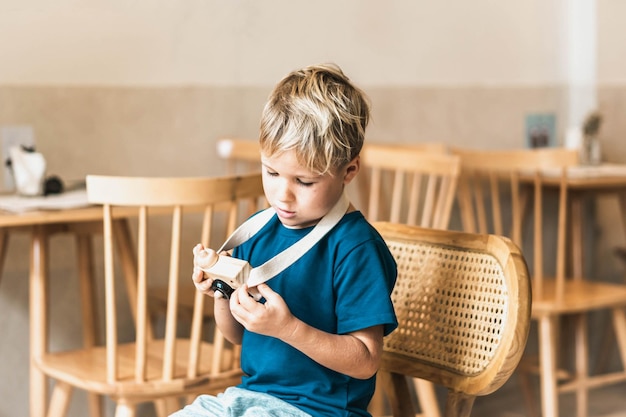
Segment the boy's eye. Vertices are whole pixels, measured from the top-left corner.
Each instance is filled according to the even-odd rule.
[[[301,186],[308,187],[313,185],[316,183],[313,181],[306,181],[299,178],[295,178],[295,182],[299,185]],[[265,171],[268,176],[273,177],[278,177],[279,173],[275,171],[269,170],[271,169],[266,169]]]

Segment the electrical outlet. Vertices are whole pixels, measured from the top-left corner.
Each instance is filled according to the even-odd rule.
[[[0,134],[2,149],[2,160],[4,179],[4,186],[6,190],[13,190],[15,186],[14,185],[13,174],[10,167],[9,160],[9,149],[14,146],[23,146],[33,148],[35,147],[35,140],[33,126],[2,126],[0,129]]]

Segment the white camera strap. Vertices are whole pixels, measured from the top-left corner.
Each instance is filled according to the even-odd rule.
[[[250,270],[247,283],[251,288],[267,281],[277,275],[301,257],[335,226],[345,214],[349,206],[350,202],[344,192],[341,197],[331,210],[322,218],[310,232],[298,241],[261,265]],[[247,220],[232,233],[217,252],[231,249],[241,244],[249,239],[261,229],[275,214],[275,210],[270,207]]]

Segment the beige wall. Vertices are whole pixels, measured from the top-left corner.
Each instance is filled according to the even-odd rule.
[[[558,82],[561,78],[563,5],[560,1],[495,2],[488,0],[442,2],[395,0],[385,2],[352,0],[338,2],[327,0],[317,1],[314,7],[303,0],[237,1],[110,1],[98,0],[87,3],[70,0],[21,2],[17,0],[1,0],[0,48],[3,52],[0,82],[13,84],[164,85],[177,84],[242,85],[271,85],[289,69],[320,61],[338,61],[360,84],[377,85],[520,83],[541,84]]]
[[[624,36],[623,23],[622,18],[626,12],[626,3],[621,1],[611,0],[597,0],[598,24],[597,23],[598,57],[598,82],[602,85],[622,85],[626,84],[626,56],[619,51],[624,51],[626,44],[626,39]]]
[[[555,112],[561,137],[568,114],[568,88],[564,10],[570,2],[535,0],[521,2],[396,0],[304,1],[300,0],[184,1],[61,0],[53,1],[0,0],[0,125],[33,125],[38,148],[46,156],[50,172],[67,179],[79,179],[90,173],[142,175],[214,175],[224,168],[214,154],[214,139],[225,134],[255,138],[262,105],[273,84],[289,70],[309,63],[337,61],[351,78],[366,90],[372,99],[373,119],[367,136],[371,141],[410,142],[439,141],[457,146],[496,147],[524,147],[524,115],[533,112]],[[0,415],[25,415],[28,401],[27,235],[13,236],[0,286],[0,376]],[[626,13],[626,5],[616,0],[597,0],[597,101],[605,117],[603,144],[608,160],[626,162],[626,148],[622,145],[626,130],[626,57],[621,17]],[[54,295],[62,298],[53,307],[54,317],[64,317],[67,325],[55,330],[53,347],[81,339],[69,329],[78,320],[71,307],[76,303],[73,243],[68,237],[54,237],[51,271]],[[594,230],[600,237],[596,270],[615,278],[621,274],[621,266],[610,256],[610,248],[625,238],[619,229],[611,228],[617,210],[609,204],[599,208],[606,214]],[[72,404],[71,416],[86,415],[83,396]]]

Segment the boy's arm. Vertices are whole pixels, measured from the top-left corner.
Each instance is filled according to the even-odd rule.
[[[226,339],[230,342],[237,345],[242,343],[243,330],[243,326],[233,318],[233,316],[230,311],[229,300],[223,297],[214,297],[214,313],[216,324]]]
[[[331,334],[314,328],[295,318],[293,332],[281,339],[322,365],[337,372],[356,378],[363,379],[369,378],[375,374],[379,367],[383,344],[383,326],[379,325],[343,335]]]
[[[281,296],[272,290],[265,284],[261,284],[257,288],[260,293],[267,301],[263,304],[259,303],[247,295],[248,288],[245,284],[234,292],[230,300],[230,307],[233,317],[247,329],[254,332],[277,338],[292,346],[320,364],[335,371],[355,378],[366,379],[374,375],[377,371],[379,366],[383,343],[383,325],[374,326],[347,334],[340,335],[328,333],[313,327],[293,316]]]

